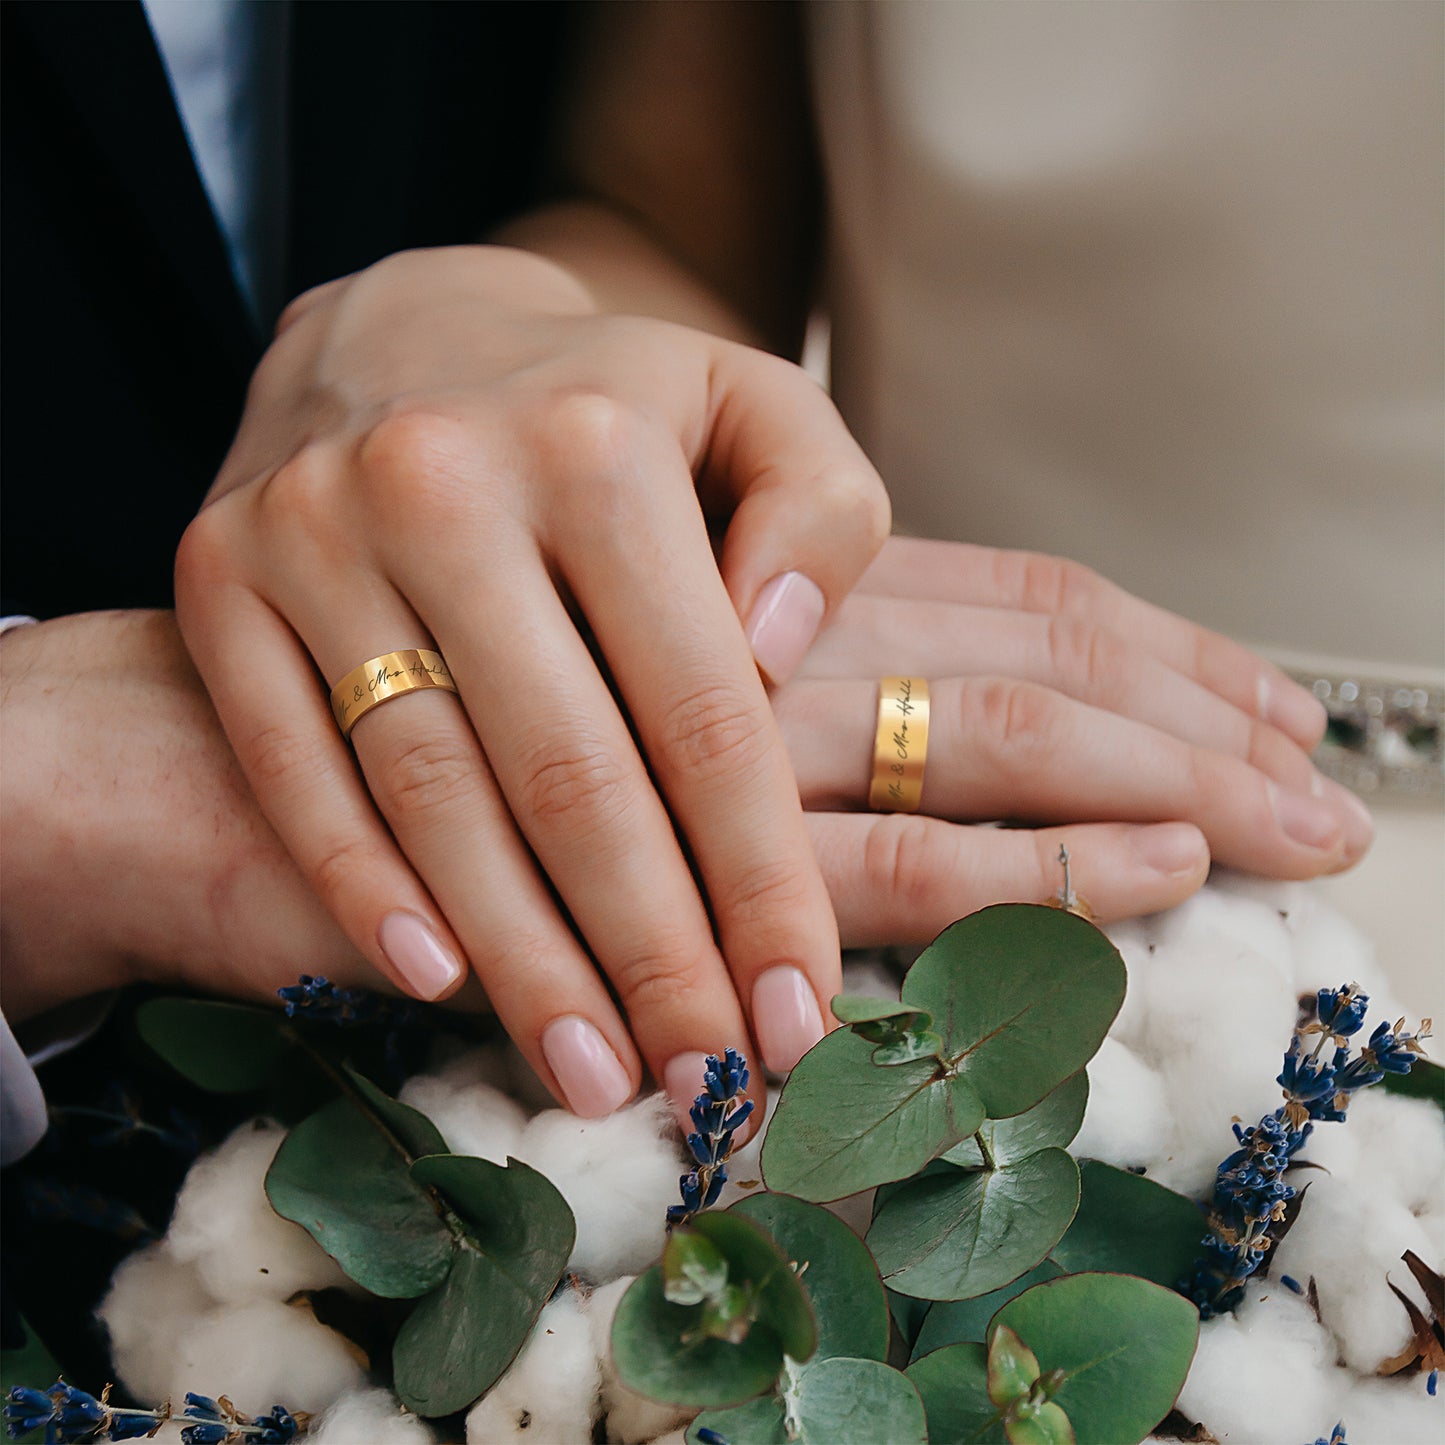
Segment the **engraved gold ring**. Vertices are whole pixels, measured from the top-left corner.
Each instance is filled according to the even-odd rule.
[[[880,679],[869,806],[875,811],[917,812],[921,802],[928,741],[930,710],[928,683],[919,677],[892,677]]]
[[[343,737],[349,737],[358,720],[376,705],[408,693],[433,688],[445,689],[455,694],[458,690],[443,658],[438,652],[424,649],[403,649],[375,657],[348,672],[331,691],[330,699],[333,715]]]

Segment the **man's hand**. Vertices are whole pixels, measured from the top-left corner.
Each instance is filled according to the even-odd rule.
[[[142,978],[274,1002],[274,990],[304,972],[323,973],[343,983],[387,987],[380,975],[348,944],[295,868],[253,799],[168,612],[115,612],[73,616],[12,631],[0,641],[0,709],[4,749],[0,778],[3,860],[4,1005],[12,1021],[76,997]]]

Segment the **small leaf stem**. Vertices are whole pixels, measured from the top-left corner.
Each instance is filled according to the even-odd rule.
[[[979,1129],[973,1137],[979,1149],[986,1168],[991,1171],[996,1170],[998,1166],[985,1138],[983,1128]]]

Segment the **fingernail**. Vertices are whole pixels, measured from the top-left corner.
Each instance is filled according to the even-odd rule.
[[[1346,852],[1352,862],[1368,850],[1375,836],[1375,824],[1367,805],[1350,789],[1331,780],[1322,779],[1321,795],[1326,801],[1334,803],[1344,816],[1345,822]]]
[[[746,635],[757,663],[772,683],[780,685],[788,680],[796,670],[814,640],[826,609],[825,597],[814,582],[800,572],[787,572],[771,579],[759,593],[747,622]]]
[[[407,910],[397,909],[385,915],[378,926],[377,936],[378,944],[387,958],[420,999],[432,1001],[448,990],[463,975],[463,964],[441,941],[422,917]]]
[[[697,1096],[704,1091],[703,1078],[707,1056],[698,1050],[677,1054],[663,1068],[663,1084],[684,1134],[692,1133],[695,1127],[690,1119],[690,1109]]]
[[[1326,802],[1282,789],[1271,782],[1269,786],[1272,805],[1278,822],[1285,834],[1295,842],[1314,849],[1330,850],[1339,842],[1342,829],[1337,811]]]
[[[757,979],[752,992],[752,1015],[755,1035],[767,1067],[775,1073],[789,1072],[807,1051],[823,1037],[824,1029],[820,1009],[810,983],[798,967],[778,966],[764,973]]]
[[[1261,675],[1257,684],[1258,711],[1263,718],[1291,737],[1312,740],[1323,735],[1328,716],[1323,704],[1310,692],[1290,681]]]
[[[1175,876],[1196,872],[1207,859],[1207,850],[1202,834],[1195,826],[1180,821],[1139,828],[1131,835],[1135,852],[1144,864],[1153,870],[1166,875]]]
[[[581,1117],[594,1118],[609,1115],[626,1103],[634,1093],[633,1085],[623,1065],[602,1034],[592,1023],[578,1016],[564,1016],[548,1025],[541,1038],[542,1051],[573,1112]]]

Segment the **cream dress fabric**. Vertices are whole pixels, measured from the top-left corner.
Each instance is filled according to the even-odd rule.
[[[1442,264],[1442,16],[1433,0],[820,0],[809,9],[813,75],[830,190],[834,396],[890,487],[901,531],[1072,555],[1145,597],[1251,643],[1277,659],[1438,684],[1445,662],[1445,484],[1442,480]],[[1381,837],[1363,868],[1328,885],[1437,1015],[1445,1014],[1445,833],[1438,809],[1380,805]]]

